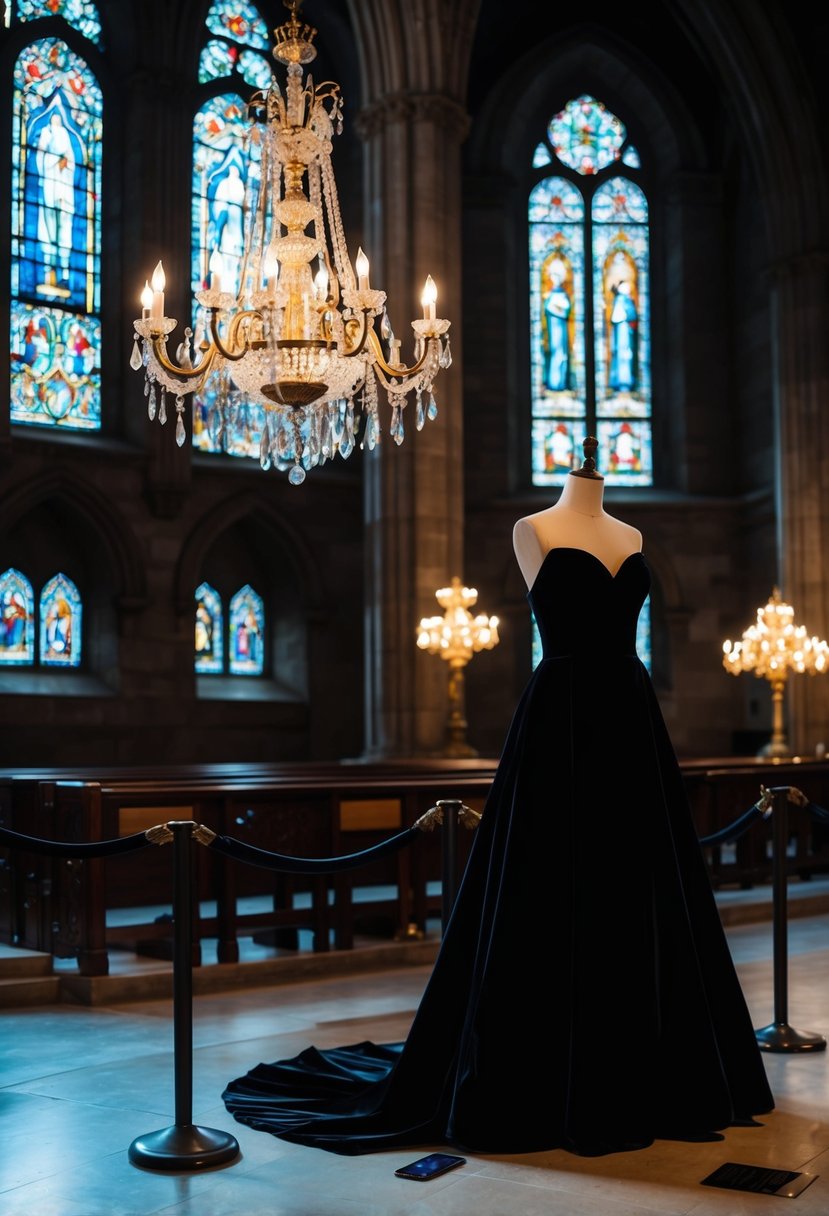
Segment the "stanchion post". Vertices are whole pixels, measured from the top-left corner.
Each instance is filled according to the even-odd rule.
[[[167,824],[173,834],[174,866],[174,934],[173,967],[175,1118],[175,1125],[137,1137],[130,1146],[129,1159],[133,1164],[154,1169],[186,1171],[222,1165],[234,1159],[240,1152],[236,1138],[222,1131],[194,1125],[192,1121],[192,940],[192,834],[195,823],[191,821],[172,821]]]
[[[800,1052],[825,1050],[826,1039],[818,1034],[798,1031],[788,1024],[788,939],[787,916],[787,857],[789,833],[788,820],[788,799],[789,787],[774,787],[771,791],[773,797],[772,822],[773,924],[773,968],[774,1022],[755,1032],[760,1049],[772,1052]]]
[[[441,912],[442,932],[445,932],[455,902],[457,877],[457,843],[458,821],[463,804],[461,800],[439,800],[436,805],[443,810]]]

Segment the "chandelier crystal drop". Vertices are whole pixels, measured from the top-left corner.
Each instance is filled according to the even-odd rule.
[[[342,100],[338,84],[325,82],[317,87],[301,66],[315,59],[315,29],[297,19],[302,0],[285,0],[290,19],[275,30],[274,58],[288,69],[283,92],[275,76],[266,92],[255,93],[249,103],[249,145],[259,145],[259,179],[249,176],[244,203],[244,244],[237,293],[222,290],[222,258],[216,250],[211,258],[209,287],[196,293],[199,309],[194,331],[187,328],[172,360],[166,345],[178,322],[164,314],[165,275],[160,260],[141,294],[142,316],[134,321],[135,341],[129,366],[144,373],[149,417],[166,421],[166,391],[175,399],[176,439],[180,447],[186,439],[183,417],[185,396],[210,389],[214,403],[207,424],[216,443],[240,411],[257,402],[265,410],[258,457],[262,468],[288,471],[291,484],[302,484],[307,471],[337,454],[346,459],[357,445],[374,449],[381,436],[378,387],[384,390],[391,408],[389,435],[397,445],[404,440],[404,411],[410,392],[416,394],[415,429],[438,414],[432,385],[439,371],[450,367],[449,321],[436,316],[437,287],[429,275],[421,298],[423,317],[411,322],[414,333],[413,361],[406,366],[387,315],[385,292],[370,287],[368,259],[360,248],[353,267],[347,249],[331,160],[333,134],[342,132]]]

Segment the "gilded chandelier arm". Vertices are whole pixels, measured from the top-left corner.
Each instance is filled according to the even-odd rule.
[[[210,307],[210,330],[213,347],[227,361],[239,361],[253,348],[249,337],[245,336],[241,348],[237,347],[235,353],[226,349],[223,344],[218,332],[218,308]],[[254,317],[262,321],[262,314],[256,310],[244,310],[234,315],[229,325],[229,338],[235,346],[237,333],[241,325],[246,319]]]
[[[216,353],[215,346],[208,347],[197,367],[191,368],[185,368],[177,365],[169,358],[166,352],[166,342],[164,336],[153,336],[151,340],[153,355],[162,369],[171,375],[181,379],[190,380],[203,377],[208,370]]]
[[[402,366],[394,367],[387,363],[383,355],[380,340],[372,328],[368,334],[368,339],[373,349],[377,366],[387,375],[396,379],[400,379],[417,374],[423,367],[429,354],[428,339],[424,345],[423,353],[413,366],[409,367]]]

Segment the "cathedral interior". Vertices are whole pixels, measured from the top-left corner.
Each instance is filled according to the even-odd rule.
[[[537,630],[512,546],[514,522],[553,503],[594,436],[606,510],[639,530],[653,581],[637,640],[688,785],[701,834],[723,828],[766,784],[799,786],[813,803],[829,807],[829,679],[824,679],[829,596],[829,432],[820,401],[829,388],[829,147],[823,122],[829,20],[771,0],[657,0],[625,9],[602,0],[580,10],[487,0],[141,0],[5,0],[0,38],[0,156],[10,168],[0,192],[0,274],[10,342],[0,345],[0,378],[11,390],[0,423],[0,828],[57,839],[123,836],[168,818],[196,818],[267,848],[310,856],[368,846],[445,797],[481,808],[516,706],[539,657]],[[38,1162],[0,1175],[0,1208],[65,1216],[166,1211],[323,1213],[517,1211],[531,1213],[735,1212],[726,1193],[694,1189],[705,1171],[667,1146],[615,1176],[609,1163],[542,1181],[531,1160],[493,1162],[461,1188],[452,1174],[423,1195],[394,1195],[344,1163],[244,1133],[247,1166],[292,1180],[277,1209],[253,1186],[247,1206],[226,1174],[215,1192],[120,1181],[104,1162],[165,1109],[166,1099],[137,1098],[108,1140],[91,1064],[73,1121],[109,1147],[82,1167],[61,1146],[52,1189]],[[23,1053],[63,1034],[70,1053],[102,1019],[114,1027],[97,1067],[114,1070],[119,1043],[132,1056],[118,1093],[170,1010],[152,984],[106,988],[128,966],[170,968],[148,910],[144,953],[117,923],[118,906],[167,907],[165,868],[95,871],[81,902],[46,863],[22,866],[0,839],[0,957],[54,955],[56,972],[89,981],[48,998],[0,998]],[[427,974],[439,906],[436,849],[428,872],[381,869],[390,971],[315,973],[278,996],[289,1008],[278,1051],[317,1024],[339,1042],[338,1015],[356,1034],[402,1033]],[[781,1106],[775,1142],[762,1150],[741,1130],[728,1159],[811,1170],[829,1148],[824,1055],[771,1062]],[[730,932],[758,1025],[771,1020],[771,856],[765,840],[709,857],[718,893],[770,892],[752,930],[735,915]],[[812,884],[792,941],[797,1017],[825,1030],[827,832],[793,836],[791,876]],[[221,1017],[251,1043],[266,1037],[267,976],[205,1006],[197,1102],[216,1121],[222,1082],[237,1066]],[[366,382],[343,389],[323,415],[277,376],[291,322],[307,357],[344,324]],[[305,206],[332,211],[336,219],[318,263],[326,285],[294,288],[283,248],[279,281],[267,278],[268,188],[285,191],[281,224],[301,247]],[[303,64],[325,110],[312,139],[269,143],[268,81],[290,61],[290,37],[315,51]],[[54,1087],[12,1057],[0,1093],[0,1120],[43,1119],[42,1154],[71,1133],[43,1099],[65,1095],[69,1065],[51,1060]],[[724,662],[724,647],[782,601],[800,629],[782,675]],[[487,634],[451,666],[420,624],[455,580]],[[330,926],[334,956],[374,940],[375,923],[349,910]],[[302,920],[278,922],[317,962],[328,921],[315,902]],[[234,382],[234,340],[247,348],[238,363],[274,374],[265,397]],[[253,948],[235,924],[216,961],[239,970]],[[817,1182],[798,1199],[802,1212],[827,1210]],[[249,318],[211,329],[219,303]],[[209,347],[213,371],[199,378],[192,367]],[[271,891],[245,876],[240,899]],[[82,930],[60,919],[83,904]],[[270,50],[292,20],[282,60]],[[166,1046],[148,1077],[170,1071]],[[207,963],[216,922],[201,933]]]

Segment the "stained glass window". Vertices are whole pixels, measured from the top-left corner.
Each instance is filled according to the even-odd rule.
[[[32,585],[25,575],[13,568],[8,568],[0,577],[0,606],[2,610],[2,619],[0,623],[0,666],[31,665],[34,660],[34,597]]]
[[[211,7],[206,18],[207,28],[214,34],[221,35],[238,43],[266,51],[270,49],[270,39],[268,27],[259,14],[255,5],[237,0],[217,0]]]
[[[531,463],[533,485],[561,485],[570,470],[581,463],[584,438],[593,433],[598,439],[597,465],[608,485],[650,485],[652,481],[649,254],[649,220],[646,194],[633,178],[641,163],[637,149],[630,143],[624,123],[595,98],[585,94],[569,102],[547,125],[547,140],[537,144],[532,157],[533,170],[551,173],[539,179],[530,192],[528,208],[530,285]]]
[[[598,456],[598,468],[604,472],[609,484],[650,484],[652,478],[650,405],[650,379],[648,261],[648,208],[643,190],[626,178],[614,177],[600,185],[592,200],[593,235],[594,335]]]
[[[102,94],[96,80],[82,58],[60,40],[52,38],[35,41],[23,50],[15,63],[12,154],[12,239],[10,333],[11,359],[11,421],[81,430],[100,429],[100,270]]]
[[[245,102],[233,93],[210,98],[197,112],[194,124],[194,156],[192,209],[192,293],[216,282],[210,264],[214,251],[220,255],[221,265],[217,273],[222,290],[235,293],[238,289],[242,262],[246,190],[259,181],[259,145],[249,144]],[[203,392],[195,397],[193,407],[193,442],[200,450],[212,452],[224,451],[243,456],[258,456],[264,409],[232,389],[226,369],[210,375]],[[233,418],[227,431],[223,431],[223,416]],[[232,394],[233,411],[225,410],[228,394]],[[194,301],[196,327],[199,322],[199,305]]]
[[[267,61],[257,54],[246,50],[239,51],[238,46],[215,39],[210,39],[204,48],[200,57],[199,78],[200,83],[229,76],[234,71],[238,71],[247,83],[256,89],[267,90],[273,75]]]
[[[229,669],[231,674],[248,675],[261,675],[264,667],[264,607],[262,599],[249,585],[245,585],[231,598],[229,612]]]
[[[540,485],[550,484],[573,467],[575,446],[583,440],[586,408],[585,371],[584,201],[576,185],[562,177],[550,177],[537,184],[530,197],[530,310],[533,419],[532,450],[533,482]]]
[[[195,670],[199,673],[220,673],[224,671],[222,600],[217,591],[204,581],[197,589],[195,595]]]
[[[81,665],[82,642],[82,601],[75,583],[63,573],[57,573],[42,587],[36,611],[34,594],[30,580],[18,570],[9,567],[0,577],[0,604],[3,610],[0,625],[0,666],[35,666],[37,628],[37,657],[40,664],[49,667],[76,668]]]
[[[89,0],[16,0],[14,7],[18,21],[28,21],[47,16],[56,16],[61,17],[88,39],[100,46],[101,27],[96,4]],[[6,23],[8,25],[12,7],[12,0],[6,0]]]
[[[207,100],[195,117],[192,225],[192,293],[211,283],[210,261],[215,250],[220,256],[219,280],[223,291],[237,292],[242,262],[246,192],[254,197],[259,179],[260,145],[250,143],[246,100],[232,92]],[[271,51],[271,36],[255,5],[225,0],[217,0],[210,8],[205,23],[211,35],[203,48],[199,69],[199,83],[229,77],[236,70],[253,89],[267,90],[273,77],[268,56],[258,53]],[[202,392],[193,396],[193,443],[197,450],[258,458],[265,416],[264,408],[233,387],[226,371],[216,370],[208,379]],[[194,298],[194,329],[198,330],[200,309]]]
[[[587,94],[569,102],[549,123],[548,137],[554,151],[561,163],[583,175],[596,174],[619,158],[626,138],[626,131],[623,123],[600,102]]]
[[[80,665],[82,637],[81,627],[82,619],[82,608],[81,599],[74,582],[59,572],[48,581],[41,592],[39,608],[40,639],[39,654],[41,664],[49,666],[76,667]]]

